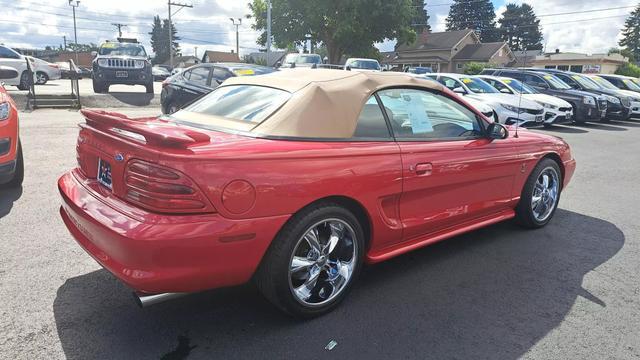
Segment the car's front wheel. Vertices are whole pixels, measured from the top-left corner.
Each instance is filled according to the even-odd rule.
[[[17,86],[18,89],[21,90],[28,90],[30,86],[29,72],[28,71],[24,71],[21,75],[19,84]]]
[[[36,84],[41,85],[43,85],[47,83],[49,79],[48,75],[45,73],[40,71],[36,73]]]
[[[282,310],[294,316],[309,318],[324,314],[332,310],[347,294],[360,272],[364,251],[364,235],[362,227],[357,218],[346,208],[334,203],[321,203],[303,210],[297,214],[287,223],[276,237],[265,255],[255,278],[258,287],[266,298]]]
[[[516,210],[516,221],[521,225],[528,228],[539,228],[545,226],[552,218],[557,208],[560,198],[562,186],[562,175],[558,163],[551,159],[544,157],[536,166],[526,182],[522,191],[520,200]]]

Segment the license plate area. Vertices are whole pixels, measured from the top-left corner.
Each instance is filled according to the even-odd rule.
[[[98,157],[98,170],[97,179],[100,184],[108,188],[108,189],[112,189],[112,176],[111,167],[110,163],[105,161]]]
[[[116,71],[115,74],[116,77],[119,78],[127,78],[128,76],[128,72],[126,71]]]

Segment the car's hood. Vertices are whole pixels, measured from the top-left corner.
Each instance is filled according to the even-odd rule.
[[[569,107],[572,105],[566,101],[554,96],[543,94],[523,94],[523,97],[534,101],[551,105],[558,107]]]
[[[632,100],[633,101],[640,101],[640,93],[638,92],[627,90],[619,90],[619,92],[621,95],[630,97]]]
[[[474,94],[467,94],[466,97],[475,99],[490,105],[503,104],[527,109],[538,110],[542,109],[542,106],[535,102],[519,96],[518,95],[497,93],[481,94]]]
[[[464,100],[479,111],[484,114],[492,113],[493,112],[493,108],[485,103],[481,101],[468,96],[463,98],[465,99]]]
[[[596,98],[600,96],[600,95],[584,91],[580,90],[570,89],[566,90],[556,90],[554,91],[559,91],[569,95],[584,97],[585,96],[596,97]]]

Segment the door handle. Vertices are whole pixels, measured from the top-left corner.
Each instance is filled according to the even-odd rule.
[[[432,164],[430,163],[420,163],[416,165],[415,165],[414,169],[413,169],[418,176],[428,176],[432,174],[433,168]]]

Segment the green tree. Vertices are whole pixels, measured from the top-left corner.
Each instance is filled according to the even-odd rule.
[[[495,16],[495,10],[491,0],[455,0],[450,7],[449,13],[446,19],[446,27],[447,31],[470,29],[476,30],[482,42],[491,42],[499,40],[499,32],[496,27]]]
[[[540,22],[531,6],[525,3],[521,5],[510,3],[506,7],[503,17],[498,20],[500,26],[499,30],[502,41],[506,41],[511,49],[520,51],[529,50],[540,50],[543,48],[542,41],[543,38],[540,26]]]
[[[272,0],[272,30],[274,45],[280,48],[285,48],[291,45],[302,46],[308,35],[315,44],[320,44],[326,47],[330,63],[337,63],[342,56],[369,52],[373,45],[386,39],[396,39],[402,43],[415,41],[416,31],[411,27],[412,21],[416,16],[417,8],[413,6],[415,0],[335,0],[319,1],[297,0]],[[253,29],[263,32],[257,42],[263,46],[266,42],[266,0],[253,0],[249,5],[254,22]]]
[[[155,54],[153,61],[154,64],[159,64],[164,63],[169,60],[170,55],[169,50],[169,23],[168,19],[163,19],[161,20],[159,16],[155,16],[153,22],[151,32],[149,32],[152,49]],[[177,35],[176,26],[172,24],[173,39],[173,47],[174,55],[180,55],[180,47],[178,41],[180,39]]]
[[[426,9],[426,0],[413,0],[413,5],[415,9],[415,14],[411,24],[416,33],[420,34],[425,31],[431,32],[431,28],[428,22],[430,17]]]
[[[622,33],[623,36],[619,43],[620,46],[625,48],[630,51],[635,59],[640,59],[640,5],[638,5],[634,11],[630,15],[626,20]]]
[[[630,50],[617,48],[613,47],[615,48],[611,48],[608,52],[608,55],[615,54],[619,54],[629,59],[630,62],[634,62],[637,60],[634,55]]]
[[[86,52],[96,51],[98,50],[98,46],[94,43],[84,44],[78,43],[80,44],[71,43],[67,45],[67,50],[71,51]]]

